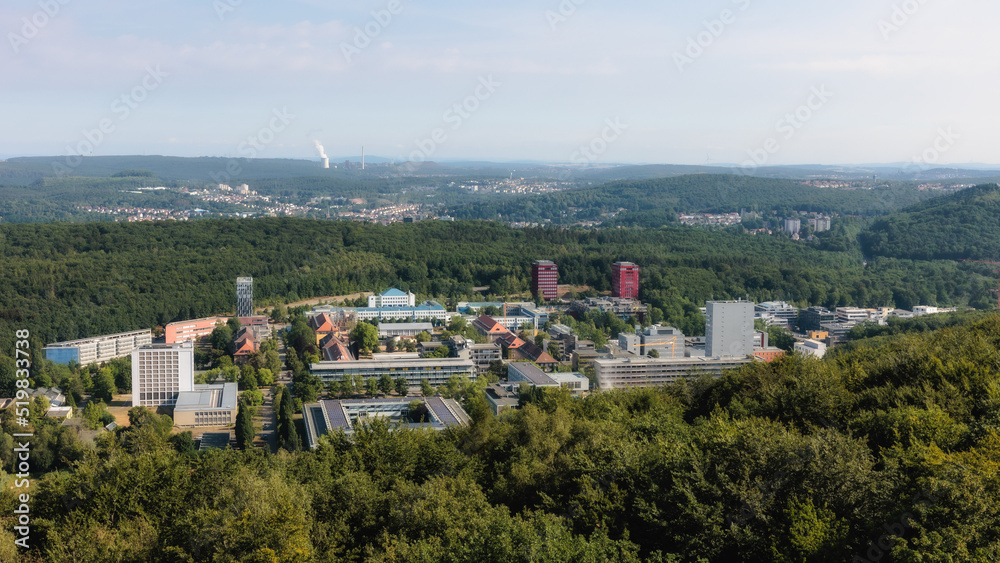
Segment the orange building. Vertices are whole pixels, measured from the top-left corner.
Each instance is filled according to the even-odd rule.
[[[174,344],[188,341],[192,341],[209,336],[219,323],[226,323],[228,317],[209,317],[184,321],[180,321],[167,324],[164,332],[166,344]]]

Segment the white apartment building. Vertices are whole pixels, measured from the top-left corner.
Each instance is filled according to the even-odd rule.
[[[798,353],[811,355],[819,358],[823,358],[827,350],[826,344],[815,340],[807,340],[803,342],[795,342],[793,346],[794,351]]]
[[[144,406],[150,408],[156,408],[162,406],[173,406],[176,402],[179,393],[194,391],[194,349],[191,342],[171,345],[162,344],[145,346],[132,352],[132,406]]]
[[[68,364],[73,361],[83,366],[93,363],[102,363],[116,358],[128,356],[137,348],[152,343],[151,330],[141,330],[50,344],[44,348],[46,358],[57,363]]]

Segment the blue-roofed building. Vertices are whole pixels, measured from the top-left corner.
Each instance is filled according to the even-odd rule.
[[[311,450],[317,447],[320,437],[325,434],[342,430],[349,436],[359,427],[374,420],[385,420],[397,427],[412,427],[442,430],[451,426],[470,424],[470,417],[455,400],[436,397],[420,398],[400,397],[396,398],[349,400],[325,400],[314,403],[303,405],[303,420],[306,432],[306,442]],[[420,401],[422,410],[419,415],[423,422],[412,422],[416,419],[409,410],[412,401]]]
[[[381,293],[381,294],[369,296],[368,301],[368,308],[401,307],[415,307],[415,295],[412,293],[405,293],[398,289],[392,288]]]

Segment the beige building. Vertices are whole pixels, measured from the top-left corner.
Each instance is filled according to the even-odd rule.
[[[156,408],[162,406],[172,406],[176,403],[179,393],[193,391],[194,355],[193,345],[189,342],[175,345],[161,344],[145,346],[132,352],[132,376],[133,406],[144,406],[150,408]]]
[[[116,358],[128,356],[137,348],[151,344],[152,338],[150,329],[116,334],[56,343],[46,346],[45,351],[46,358],[57,363],[68,364],[73,361],[83,366],[93,363],[103,363]]]
[[[603,391],[619,388],[644,387],[655,387],[674,382],[685,377],[696,377],[702,374],[708,374],[718,377],[725,370],[738,368],[753,361],[752,356],[714,358],[695,357],[678,359],[655,359],[646,357],[622,359],[596,359],[594,363],[598,388]]]
[[[174,425],[182,427],[215,426],[229,426],[235,424],[238,408],[238,390],[236,382],[206,385],[194,385],[193,391],[179,392],[174,409]]]

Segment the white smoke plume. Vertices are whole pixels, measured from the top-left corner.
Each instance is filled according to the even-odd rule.
[[[322,144],[318,140],[314,140],[315,147],[316,147],[319,153],[321,158],[326,159],[328,158],[327,154],[325,153],[325,149]]]

